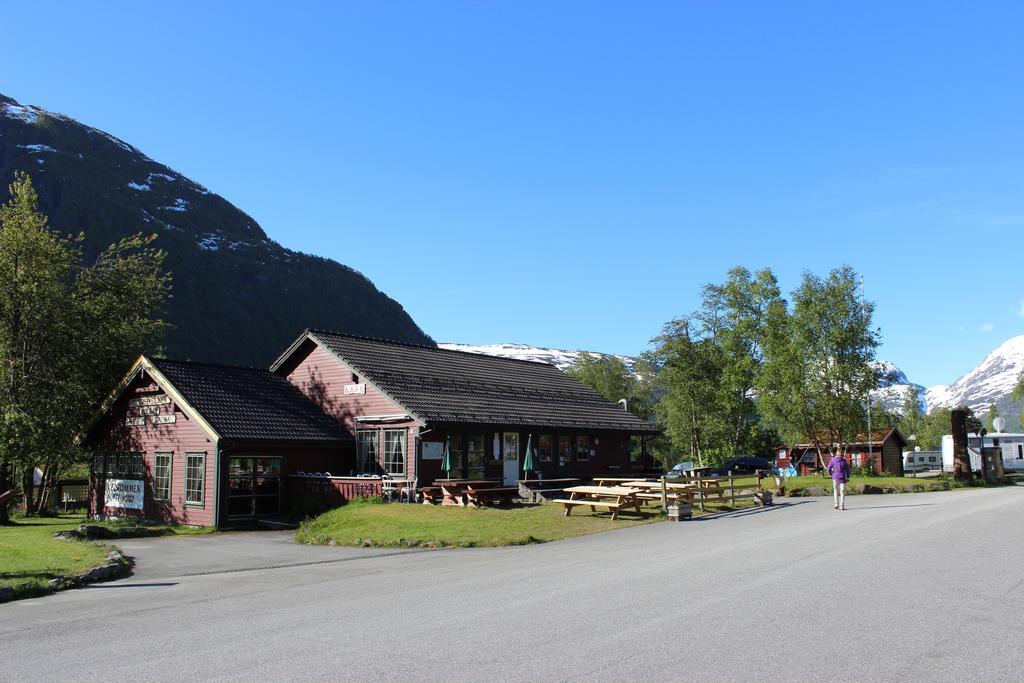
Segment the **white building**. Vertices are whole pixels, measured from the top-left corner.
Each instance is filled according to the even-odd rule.
[[[905,472],[918,472],[934,470],[939,470],[942,466],[943,459],[942,455],[942,451],[903,451],[904,465]]]
[[[983,448],[1000,448],[1002,452],[1003,466],[1005,472],[1024,471],[1024,433],[991,433],[984,436]],[[974,433],[968,435],[968,449],[970,457],[972,471],[981,472],[981,466],[978,434]],[[943,435],[942,440],[942,458],[943,470],[953,472],[953,448],[952,435]]]

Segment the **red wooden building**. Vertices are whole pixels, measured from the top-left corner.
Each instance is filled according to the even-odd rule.
[[[907,442],[896,427],[888,427],[873,432],[872,439],[868,439],[866,434],[858,435],[855,441],[848,444],[843,455],[855,471],[859,468],[869,466],[878,475],[886,474],[902,476],[904,472],[903,465],[902,451]],[[777,459],[781,466],[793,464],[802,475],[820,471],[821,467],[814,443],[796,444],[785,456],[781,451]],[[823,443],[823,454],[828,461],[827,448]],[[780,464],[785,460],[785,465]]]
[[[448,474],[441,469],[445,442],[450,446],[454,477],[501,479],[508,483],[537,476],[587,478],[595,474],[640,473],[654,466],[636,445],[658,430],[550,365],[316,331],[306,331],[267,370],[140,358],[111,396],[80,442],[93,453],[93,512],[102,515],[134,515],[198,525],[225,526],[288,513],[297,496],[321,497],[333,502],[381,492],[381,474],[425,485]],[[528,478],[521,467],[528,443],[533,451],[534,467]]]
[[[353,450],[352,437],[286,380],[265,370],[155,359],[140,356],[79,443],[92,451],[92,512],[106,516],[135,516],[203,526],[221,526],[236,521],[283,513],[282,473],[294,470],[324,470],[341,465]]]
[[[339,420],[356,439],[355,475],[381,466],[388,474],[427,483],[448,474],[441,469],[444,442],[450,443],[455,477],[501,479],[508,484],[524,477],[522,461],[528,442],[534,451],[534,470],[544,478],[567,477],[587,478],[595,474],[642,472],[654,465],[630,446],[634,440],[658,433],[657,427],[640,419],[548,364],[364,338],[323,331],[306,331],[275,361],[270,370],[288,379],[329,414]]]

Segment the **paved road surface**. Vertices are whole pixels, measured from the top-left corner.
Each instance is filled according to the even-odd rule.
[[[462,680],[950,680],[1024,680],[1024,487],[944,493],[853,497],[845,514],[822,498],[680,524],[664,523],[542,545],[515,548],[393,553],[295,546],[278,534],[144,540],[122,544],[139,561],[137,575],[118,582],[0,606],[0,680]]]

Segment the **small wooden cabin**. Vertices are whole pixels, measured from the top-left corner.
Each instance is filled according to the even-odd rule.
[[[896,427],[888,427],[884,429],[874,431],[871,440],[864,434],[858,435],[854,441],[846,445],[844,456],[855,471],[869,465],[874,473],[880,475],[884,474],[902,476],[904,472],[902,452],[907,442]],[[793,464],[802,476],[821,471],[822,466],[817,457],[817,451],[813,443],[803,443],[793,446],[788,453],[788,464]],[[830,456],[824,454],[827,461]]]

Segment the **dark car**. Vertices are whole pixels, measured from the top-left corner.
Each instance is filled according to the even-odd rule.
[[[773,463],[765,458],[753,456],[741,456],[726,461],[719,466],[712,469],[710,474],[714,476],[725,476],[731,473],[737,475],[743,475],[754,474],[759,470],[769,473],[773,470]]]

